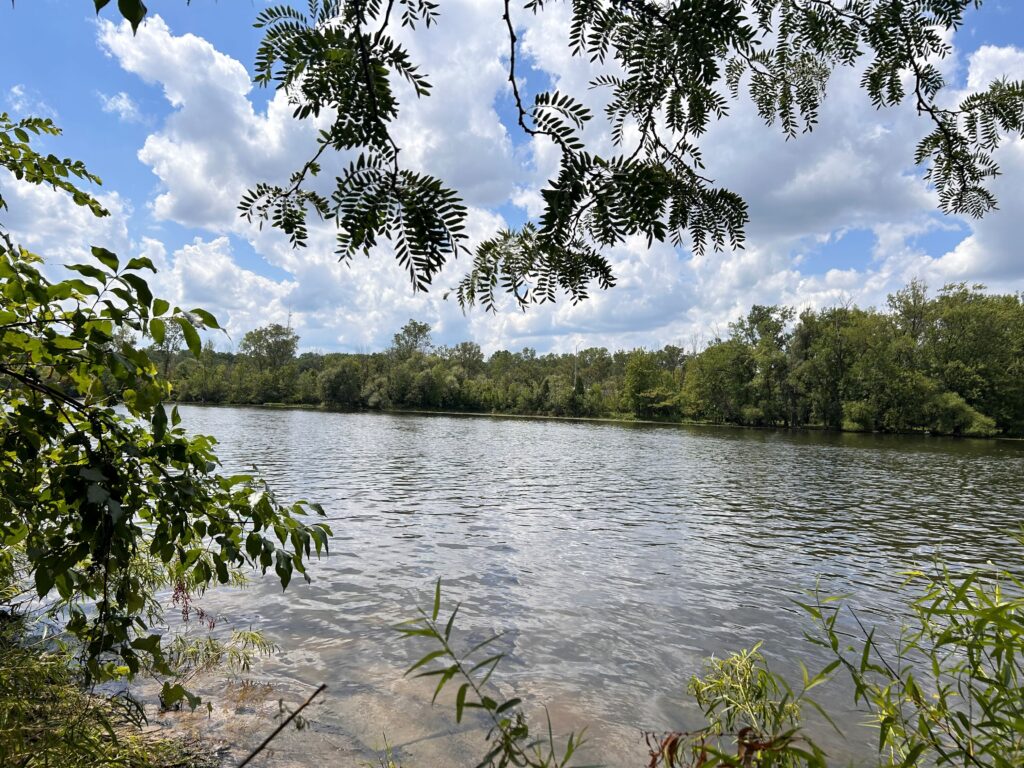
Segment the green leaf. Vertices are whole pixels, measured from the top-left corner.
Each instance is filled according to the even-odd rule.
[[[116,272],[119,267],[119,261],[116,255],[110,251],[104,248],[95,246],[90,249],[94,257],[111,270]]]
[[[161,636],[156,634],[134,638],[131,643],[131,647],[145,651],[155,656],[159,653],[161,642]]]
[[[153,302],[153,296],[147,282],[138,275],[129,273],[121,275],[120,279],[133,288],[138,296],[139,303],[145,307],[149,307]]]
[[[91,265],[76,264],[66,265],[67,269],[77,272],[87,277],[92,278],[104,284],[113,276]]]
[[[52,347],[63,350],[74,350],[82,348],[83,344],[80,340],[71,338],[64,336],[58,336],[49,340]]]
[[[218,329],[220,328],[214,315],[204,309],[198,308],[194,308],[190,312],[201,319],[205,327],[213,329]]]
[[[162,319],[156,318],[152,318],[149,325],[150,335],[157,344],[162,344],[165,338],[165,334],[166,330],[165,323]]]
[[[39,565],[35,570],[34,578],[37,594],[41,599],[49,593],[53,586],[54,582],[54,574],[46,565]]]
[[[172,318],[181,328],[188,348],[194,357],[199,358],[201,355],[202,347],[200,338],[197,331],[188,318],[182,315],[177,315]]]
[[[166,433],[167,419],[166,412],[162,404],[154,407],[152,419],[154,438],[161,441]]]
[[[408,668],[403,674],[407,675],[436,659],[444,656],[447,652],[443,649],[431,651]]]
[[[170,306],[169,302],[160,298],[155,298],[152,304],[152,314],[156,316],[160,316],[166,313]]]
[[[458,690],[456,698],[456,719],[457,723],[461,723],[467,692],[469,688],[469,683],[463,683]]]
[[[126,270],[132,270],[147,269],[155,273],[158,271],[150,258],[142,256],[144,257],[135,257],[129,260],[125,267]]]
[[[147,13],[147,7],[139,0],[118,0],[118,7],[123,17],[129,21],[132,27],[133,33],[137,32],[137,28]]]

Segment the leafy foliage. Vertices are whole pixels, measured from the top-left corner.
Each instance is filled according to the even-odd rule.
[[[452,635],[459,609],[458,604],[444,623],[440,618],[442,600],[441,583],[438,579],[430,612],[420,610],[420,616],[399,626],[398,631],[406,638],[427,637],[438,646],[409,667],[405,674],[438,679],[432,702],[436,700],[448,684],[454,681],[458,686],[455,698],[456,721],[461,722],[466,710],[480,710],[488,722],[487,751],[477,768],[520,766],[528,768],[567,768],[582,743],[582,737],[570,733],[563,748],[559,749],[548,718],[546,737],[533,737],[519,698],[500,701],[492,697],[488,684],[503,656],[486,650],[499,636],[493,636],[460,653],[453,644]]]
[[[69,159],[61,159],[52,154],[42,155],[29,144],[33,137],[60,135],[61,131],[49,119],[29,117],[14,121],[5,111],[0,116],[0,166],[11,172],[15,179],[33,184],[45,184],[68,194],[76,204],[86,206],[95,216],[106,216],[107,212],[95,198],[76,187],[73,179],[99,184],[100,179],[88,171],[83,163]],[[0,210],[7,209],[7,202],[0,193]]]
[[[141,711],[125,695],[106,698],[90,694],[83,689],[71,655],[47,641],[27,636],[21,621],[6,616],[0,624],[0,764],[25,768],[116,766],[127,768],[213,768],[217,763],[213,756],[182,741],[144,734],[140,731]]]
[[[163,407],[171,388],[148,355],[126,340],[138,333],[162,344],[170,324],[179,327],[191,354],[201,355],[199,328],[218,328],[214,317],[200,308],[186,311],[154,296],[141,272],[156,270],[146,257],[122,261],[104,248],[92,248],[93,263],[68,266],[75,276],[53,282],[42,273],[39,258],[15,244],[8,232],[0,230],[0,488],[0,547],[7,562],[20,551],[37,594],[67,619],[67,630],[80,642],[87,676],[95,680],[136,673],[145,665],[171,675],[159,634],[149,632],[158,613],[153,587],[167,580],[197,592],[251,566],[274,570],[285,587],[295,572],[305,575],[305,559],[326,547],[329,528],[303,520],[321,511],[315,504],[281,504],[266,485],[253,475],[220,476],[212,438],[187,435],[176,410]],[[0,142],[0,163],[22,168],[24,180],[70,191],[74,200],[98,213],[93,197],[67,189],[63,168],[83,178],[94,179],[80,165],[45,163],[16,145]],[[164,696],[178,699],[186,692],[179,686]]]
[[[572,0],[569,45],[573,55],[588,59],[595,72],[590,86],[608,93],[604,108],[614,147],[609,155],[588,151],[585,131],[593,116],[574,94],[544,91],[525,100],[516,72],[518,35],[510,1],[504,0],[503,20],[509,39],[508,75],[520,127],[528,136],[552,143],[559,154],[558,172],[541,192],[545,208],[537,220],[476,245],[471,269],[455,289],[460,305],[497,309],[495,291],[509,292],[519,306],[553,301],[563,291],[575,302],[588,298],[588,284],[611,288],[615,278],[604,250],[634,236],[704,249],[742,246],[748,213],[744,200],[709,177],[699,141],[713,122],[727,118],[731,103],[746,94],[766,124],[777,124],[788,138],[814,129],[834,70],[863,64],[862,88],[877,108],[909,102],[933,125],[914,153],[946,212],[981,216],[998,205],[986,184],[1000,172],[992,154],[1003,139],[1024,130],[1024,83],[1002,79],[950,106],[939,64],[951,51],[949,35],[982,0],[715,0]],[[468,250],[465,231],[466,206],[440,179],[404,168],[390,128],[401,112],[395,84],[403,80],[417,97],[429,97],[431,83],[389,32],[395,24],[411,28],[438,24],[438,4],[429,0],[312,0],[306,13],[289,4],[262,9],[255,23],[265,34],[256,56],[256,83],[285,90],[298,120],[332,115],[312,157],[283,186],[261,182],[242,198],[241,215],[282,229],[297,247],[308,243],[308,213],[336,222],[338,256],[344,260],[389,241],[416,290],[426,290],[447,261]],[[317,182],[330,149],[339,156],[333,192]],[[147,10],[141,2],[121,0],[119,10],[136,27]],[[546,0],[526,0],[524,12],[543,14]]]
[[[855,612],[848,608],[862,635],[852,640],[838,622],[845,606],[834,600],[820,598],[803,606],[821,630],[812,640],[832,653],[854,682],[856,701],[867,709],[878,727],[878,749],[888,765],[968,765],[989,767],[1019,765],[1024,758],[1024,687],[1024,583],[1014,571],[994,567],[954,572],[938,559],[932,571],[909,571],[904,589],[915,596],[909,603],[909,624],[891,647],[863,625]]]
[[[1024,126],[1024,84],[1001,80],[950,109],[939,101],[945,84],[936,63],[951,52],[946,33],[960,27],[967,9],[981,4],[976,0],[773,0],[705,0],[668,4],[646,0],[573,0],[569,44],[575,56],[586,57],[599,71],[590,84],[609,93],[605,108],[616,152],[605,157],[588,151],[584,132],[593,115],[571,93],[539,92],[527,106],[516,76],[517,36],[509,0],[502,14],[509,36],[509,79],[521,127],[527,135],[552,142],[559,152],[559,171],[542,191],[543,214],[520,229],[504,231],[474,248],[472,269],[457,286],[456,296],[463,308],[478,302],[493,311],[498,289],[512,295],[519,306],[554,301],[562,290],[575,302],[588,298],[588,286],[612,287],[615,277],[603,250],[634,236],[704,249],[741,246],[748,213],[744,200],[707,177],[699,140],[713,121],[727,117],[730,103],[746,90],[766,123],[778,123],[788,137],[814,128],[832,71],[867,61],[862,85],[876,107],[894,106],[908,98],[935,125],[914,156],[938,191],[942,210],[980,216],[997,205],[985,182],[999,172],[991,154],[1005,135],[1019,134]],[[257,57],[257,82],[288,90],[300,120],[334,109],[335,122],[321,134],[316,155],[292,176],[289,187],[259,185],[241,202],[244,216],[271,221],[301,246],[307,239],[306,210],[338,222],[338,253],[343,259],[390,239],[415,288],[426,290],[445,262],[464,249],[465,206],[440,180],[403,169],[389,128],[400,110],[391,79],[407,80],[418,97],[429,96],[429,83],[389,34],[395,2],[312,2],[307,16],[286,5],[265,10],[256,23],[267,31]],[[359,154],[340,174],[330,198],[314,189],[326,149]],[[437,23],[437,6],[429,2],[399,1],[402,26]],[[543,13],[544,0],[528,0],[527,12]],[[911,90],[904,86],[902,72],[911,73]]]
[[[288,187],[260,184],[244,196],[239,209],[247,219],[269,220],[288,235],[295,246],[307,244],[306,208],[338,223],[337,254],[347,260],[357,253],[369,254],[382,238],[392,240],[398,261],[408,270],[414,289],[425,290],[443,264],[463,249],[465,206],[439,179],[399,167],[399,151],[386,126],[398,116],[398,101],[388,75],[393,72],[408,82],[417,96],[426,96],[431,86],[411,62],[407,51],[385,32],[394,3],[383,9],[379,1],[342,3],[338,0],[311,1],[307,15],[286,4],[261,10],[254,26],[267,30],[256,57],[256,83],[286,91],[298,119],[334,114],[332,125],[320,133],[316,155],[291,177]],[[302,186],[321,172],[320,157],[328,150],[359,153],[337,177],[335,190],[329,197]],[[401,25],[434,24],[437,5],[427,0],[402,0]],[[375,33],[368,28],[383,12],[385,16]]]

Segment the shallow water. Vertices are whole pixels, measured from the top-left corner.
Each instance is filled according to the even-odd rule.
[[[285,594],[269,576],[243,591],[216,590],[202,600],[227,625],[260,627],[282,650],[248,676],[272,687],[243,689],[214,675],[199,685],[218,704],[214,714],[177,719],[229,742],[240,755],[272,728],[279,698],[298,703],[322,681],[330,687],[309,710],[310,728],[278,740],[265,765],[360,765],[388,741],[409,768],[473,764],[483,753],[479,719],[456,726],[450,704],[430,708],[428,687],[400,677],[403,666],[432,648],[398,638],[392,627],[430,601],[434,581],[442,576],[446,601],[462,601],[459,642],[473,643],[496,631],[507,658],[496,675],[501,693],[521,695],[542,718],[545,704],[558,732],[588,725],[590,760],[614,766],[647,764],[640,731],[697,726],[696,714],[684,695],[686,682],[706,657],[763,641],[774,667],[791,672],[798,657],[820,665],[822,658],[802,638],[811,625],[792,603],[820,580],[822,591],[847,594],[872,622],[893,630],[898,572],[941,551],[950,561],[974,564],[1012,557],[1008,534],[1024,521],[1024,445],[1018,443],[440,416],[352,414],[255,409],[181,407],[188,429],[217,436],[226,471],[257,465],[283,498],[305,497],[323,504],[334,532],[329,556],[313,564],[311,585],[294,581]],[[847,742],[823,735],[836,759],[856,758],[874,737],[846,717]],[[841,712],[847,705],[848,690],[823,688],[817,699]]]

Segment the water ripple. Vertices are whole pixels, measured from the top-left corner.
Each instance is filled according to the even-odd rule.
[[[284,650],[262,673],[285,684],[328,682],[332,690],[375,691],[384,701],[395,697],[399,671],[421,648],[398,644],[390,627],[427,600],[435,579],[443,576],[450,599],[465,602],[462,630],[469,641],[499,630],[510,661],[500,675],[513,688],[548,703],[563,724],[601,723],[590,733],[604,759],[637,751],[637,728],[676,728],[687,712],[682,691],[704,657],[760,641],[785,670],[796,652],[814,658],[801,639],[808,625],[790,602],[820,579],[824,591],[849,594],[883,624],[899,605],[891,589],[898,571],[941,550],[948,559],[969,564],[1005,559],[1007,532],[1019,528],[1024,508],[1024,451],[1019,444],[988,442],[463,418],[182,407],[185,424],[194,431],[216,435],[227,472],[257,466],[282,494],[321,502],[335,531],[331,556],[313,565],[313,584],[293,584],[285,594],[268,579],[240,592],[218,591],[208,598],[231,621],[258,624]],[[339,700],[317,716],[327,734],[342,730],[358,743],[368,726],[356,708]]]

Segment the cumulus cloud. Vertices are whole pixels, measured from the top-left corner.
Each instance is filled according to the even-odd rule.
[[[141,122],[142,116],[137,105],[130,95],[123,91],[121,91],[114,95],[98,94],[100,99],[102,108],[104,112],[115,114],[124,122]]]
[[[160,179],[161,189],[151,204],[155,218],[219,233],[239,229],[236,206],[246,188],[258,179],[279,180],[301,164],[313,147],[316,125],[291,120],[291,111],[282,95],[275,96],[262,114],[257,112],[248,96],[252,88],[247,70],[240,62],[216,50],[207,40],[192,34],[174,35],[160,16],[152,16],[134,37],[127,23],[116,25],[103,19],[99,24],[99,43],[127,71],[139,76],[146,83],[160,86],[173,111],[157,131],[149,135],[137,156]]]
[[[94,216],[88,208],[76,205],[68,195],[45,186],[27,184],[16,181],[12,175],[5,171],[0,173],[0,192],[8,204],[7,210],[0,212],[0,221],[21,245],[45,258],[52,275],[59,275],[58,265],[89,261],[91,245],[101,246],[115,252],[126,253],[133,247],[127,224],[131,211],[131,205],[115,191],[96,195],[100,203],[110,212],[109,216],[99,218]]]
[[[163,92],[172,112],[143,143],[138,159],[159,178],[159,189],[149,204],[154,217],[197,229],[202,237],[169,256],[168,288],[177,294],[226,314],[235,331],[291,316],[306,346],[328,349],[380,348],[409,316],[431,322],[443,342],[471,336],[488,348],[525,345],[566,349],[577,343],[617,345],[680,343],[713,336],[755,302],[817,307],[849,300],[875,305],[912,277],[921,276],[936,285],[951,279],[986,280],[995,286],[1018,287],[1023,276],[1011,228],[1024,212],[1019,187],[1024,161],[1020,142],[1009,142],[997,154],[1006,174],[994,185],[1004,210],[970,226],[963,241],[946,255],[926,254],[916,243],[925,234],[951,227],[936,211],[936,197],[912,163],[913,147],[929,128],[910,106],[876,112],[859,86],[859,71],[837,71],[815,132],[790,141],[760,119],[747,100],[733,104],[730,117],[711,128],[702,143],[710,175],[748,200],[752,217],[745,249],[700,254],[633,239],[610,252],[619,282],[612,292],[596,291],[588,302],[538,307],[525,314],[507,310],[495,317],[476,311],[466,317],[439,295],[459,279],[460,265],[447,269],[432,294],[415,294],[387,248],[347,265],[336,262],[331,226],[313,226],[309,247],[295,252],[277,232],[255,230],[238,219],[235,205],[245,189],[260,180],[282,180],[311,154],[318,125],[294,121],[285,98],[277,93],[258,110],[246,68],[197,35],[176,33],[155,16],[133,37],[127,26],[99,22],[99,45],[125,69]],[[528,140],[500,118],[498,105],[508,102],[506,42],[499,15],[484,4],[453,0],[436,28],[400,33],[435,86],[431,97],[419,100],[405,90],[395,134],[408,166],[441,176],[464,194],[471,207],[474,237],[484,238],[505,222],[494,210],[507,203],[532,216],[540,211],[539,187],[554,173],[558,155],[546,139]],[[567,50],[568,7],[552,4],[541,15],[518,18],[527,90],[555,87],[582,97],[599,116],[604,93],[587,89],[592,68]],[[961,51],[940,63],[945,75],[971,91],[1002,75],[1022,76],[1024,53],[1016,48],[985,46],[966,56]],[[807,272],[806,254],[829,248],[851,230],[870,232],[875,244],[862,265]],[[289,275],[280,281],[239,266],[243,250]],[[608,126],[596,118],[586,137],[599,152],[611,150]]]

